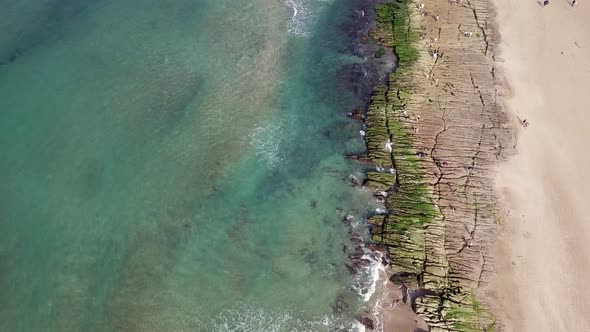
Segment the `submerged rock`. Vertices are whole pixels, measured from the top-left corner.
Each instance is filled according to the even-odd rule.
[[[346,265],[349,270],[352,274],[356,274],[367,267],[371,264],[371,260],[368,259],[363,257],[363,254],[356,254],[350,256],[348,261]]]
[[[374,321],[371,319],[367,317],[362,317],[360,321],[363,326],[368,330],[374,330],[375,328]]]
[[[354,112],[349,112],[348,115],[350,118],[361,121],[364,121],[365,117],[365,115],[360,111],[352,111]]]
[[[335,304],[331,306],[333,310],[333,312],[338,314],[344,312],[349,306],[349,304],[345,302],[342,296],[338,296]]]
[[[367,164],[372,164],[368,156],[366,155],[360,154],[348,153],[346,156],[347,159],[351,160],[355,160],[362,163]]]

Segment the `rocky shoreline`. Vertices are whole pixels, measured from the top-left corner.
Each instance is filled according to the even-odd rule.
[[[488,309],[494,294],[485,288],[494,271],[494,242],[502,220],[493,184],[494,167],[513,153],[515,140],[508,117],[503,111],[498,96],[501,76],[496,68],[495,49],[498,36],[493,24],[493,6],[488,0],[427,0],[419,2],[401,0],[376,5],[376,25],[369,34],[376,47],[394,51],[397,58],[396,68],[385,83],[375,87],[365,114],[351,113],[352,117],[365,120],[367,155],[348,155],[351,158],[372,166],[374,170],[367,173],[364,185],[375,190],[385,202],[386,212],[367,219],[373,241],[384,246],[390,257],[393,274],[389,280],[405,290],[404,299],[428,324],[431,331],[490,331],[502,328]]]

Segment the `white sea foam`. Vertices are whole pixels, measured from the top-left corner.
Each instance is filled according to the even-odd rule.
[[[375,211],[376,214],[386,214],[387,212],[387,210],[380,208],[376,208]]]
[[[382,252],[373,251],[363,248],[364,253],[361,257],[361,259],[369,261],[369,264],[365,267],[356,275],[353,286],[356,291],[362,298],[364,302],[368,302],[376,291],[376,286],[379,278],[380,272],[384,269],[381,263],[382,256]]]
[[[310,22],[313,18],[313,12],[309,8],[309,0],[287,0],[286,5],[292,9],[293,13],[287,24],[288,28],[288,32],[294,35],[301,37],[305,37],[309,35],[309,26]]]
[[[292,9],[292,15],[288,22],[288,32],[299,37],[305,37],[309,36],[311,27],[316,20],[319,12],[323,6],[322,5],[323,2],[327,2],[332,0],[284,0],[286,5]]]
[[[271,169],[279,166],[284,161],[285,156],[281,149],[281,147],[283,140],[282,132],[284,129],[284,123],[280,121],[274,121],[256,127],[249,136],[251,145],[255,148],[257,158],[259,162],[264,164]]]
[[[385,269],[382,263],[383,253],[363,248],[365,253],[361,258],[367,260],[371,263],[363,269],[355,278],[355,283],[354,288],[364,301],[366,306],[371,309],[372,315],[369,316],[373,320],[374,326],[373,332],[383,332],[382,314],[384,305],[383,302],[386,294],[382,293],[388,280],[382,277],[386,276]],[[355,331],[365,332],[366,328],[360,322],[354,326]]]
[[[385,317],[383,316],[389,315],[395,308],[397,306],[397,302],[391,301],[390,288],[391,287],[388,275],[388,271],[385,267],[381,267],[378,271],[378,277],[375,283],[378,292],[375,297],[371,302],[372,312],[372,318],[374,319],[375,327],[374,332],[383,332],[384,330],[383,321]]]
[[[364,255],[363,258],[368,259],[372,262],[371,263],[368,268],[368,274],[369,274],[368,278],[369,282],[368,291],[364,294],[363,298],[365,302],[369,301],[375,292],[377,283],[379,279],[380,272],[384,270],[383,264],[382,266],[381,261],[382,254],[379,252],[375,252],[375,257],[372,255]]]
[[[317,319],[306,321],[295,317],[292,313],[286,312],[275,312],[267,311],[255,305],[248,303],[237,304],[234,308],[224,310],[207,325],[208,330],[219,332],[281,332],[285,331],[300,332],[314,332],[338,330],[342,330],[357,331],[357,323],[351,320],[344,321],[340,318],[329,316],[318,317]]]
[[[355,322],[354,326],[354,330],[360,332],[366,332],[366,329],[364,325],[363,325],[359,322]]]

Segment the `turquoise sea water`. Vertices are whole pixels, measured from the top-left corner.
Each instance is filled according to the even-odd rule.
[[[362,149],[358,126],[344,116],[358,101],[341,81],[340,66],[363,61],[345,52],[346,35],[339,26],[351,13],[352,0],[273,0],[106,0],[84,1],[58,0],[0,1],[0,181],[0,331],[350,331],[360,300],[351,286],[355,281],[345,266],[350,231],[341,221],[341,213],[363,214],[371,197],[352,187],[344,180],[362,169],[344,160],[344,152]],[[332,308],[339,296],[351,305],[344,314],[335,315]]]

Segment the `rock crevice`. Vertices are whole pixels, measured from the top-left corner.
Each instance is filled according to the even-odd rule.
[[[447,2],[426,0],[421,3],[402,0],[377,6],[377,28],[370,36],[384,47],[391,47],[398,57],[398,66],[386,85],[376,87],[365,117],[368,160],[378,171],[368,173],[366,185],[389,193],[386,198],[387,214],[369,218],[373,240],[386,246],[391,257],[394,274],[392,280],[424,295],[415,299],[415,309],[429,324],[433,331],[489,331],[498,324],[486,309],[485,287],[494,268],[493,245],[498,228],[497,200],[493,188],[493,170],[497,162],[504,160],[511,154],[514,138],[507,116],[497,102],[496,89],[500,78],[493,59],[496,31],[487,23],[493,20],[490,1],[482,0],[451,0]],[[417,276],[408,279],[398,276]]]

